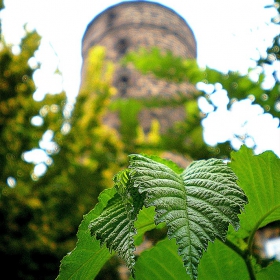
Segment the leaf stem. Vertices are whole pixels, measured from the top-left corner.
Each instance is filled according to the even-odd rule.
[[[226,239],[225,241],[220,240],[230,248],[233,250],[244,259],[245,259],[246,255],[246,251],[241,249],[236,245],[232,242],[230,240]]]
[[[246,250],[246,258],[244,260],[247,267],[248,272],[250,277],[250,280],[255,280],[257,279],[255,273],[255,272],[252,265],[251,258],[252,258],[248,250]]]
[[[279,208],[280,208],[280,205],[277,205],[268,212],[258,220],[258,221],[255,225],[252,231],[251,232],[251,233],[248,240],[248,249],[251,255],[252,255],[253,240],[256,232],[259,228],[263,221],[273,212]]]
[[[248,249],[244,250],[242,250],[232,242],[230,240],[226,239],[225,244],[226,245],[231,249],[235,251],[236,253],[242,257],[246,265],[250,278],[250,280],[256,280],[256,276],[252,265],[251,259],[251,255],[249,250]]]

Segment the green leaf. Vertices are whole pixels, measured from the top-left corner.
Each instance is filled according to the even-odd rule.
[[[245,208],[245,210],[240,217],[240,230],[235,234],[243,239],[249,236],[251,241],[256,230],[274,221],[280,220],[280,160],[273,152],[269,151],[263,153],[259,155],[253,155],[253,151],[245,146],[242,146],[238,152],[232,152],[230,166],[238,177],[239,185],[244,191],[248,197],[249,203]]]
[[[191,278],[187,275],[181,259],[177,252],[177,247],[174,239],[170,240],[166,239],[159,242],[152,248],[143,252],[140,256],[135,266],[136,274],[135,273],[136,279],[147,280],[187,280]]]
[[[230,71],[226,74],[207,67],[203,69],[199,67],[196,60],[190,59],[185,60],[181,57],[174,56],[172,53],[168,52],[164,54],[157,48],[149,50],[143,48],[138,51],[128,53],[123,59],[123,63],[126,64],[131,62],[137,70],[139,70],[144,74],[152,72],[157,78],[178,83],[183,82],[188,82],[194,84],[200,82],[214,84],[218,82],[222,84],[224,89],[227,91],[229,99],[236,99],[241,100],[246,99],[249,95],[253,95],[256,97],[252,104],[258,104],[275,117],[280,117],[280,113],[275,106],[279,97],[279,86],[277,82],[272,90],[270,89],[264,92],[270,97],[266,99],[262,98],[264,91],[261,86],[265,75],[261,73],[257,82],[252,81],[247,75],[240,75],[239,73]],[[195,91],[196,98],[202,94]]]
[[[133,236],[135,234],[135,230],[133,231],[131,227],[133,221],[128,218],[127,212],[124,204],[120,195],[116,194],[113,199],[109,201],[108,205],[99,217],[91,222],[90,225],[91,234],[96,236],[96,240],[101,240],[100,245],[106,244],[110,251],[114,250],[125,260],[127,265],[130,270],[132,270],[135,263],[134,256],[133,252],[135,251]]]
[[[229,167],[220,160],[212,159],[205,161],[197,161],[191,164],[182,174],[178,174],[165,165],[150,159],[141,155],[130,155],[130,163],[129,167],[134,185],[140,192],[147,194],[144,201],[145,207],[155,206],[156,211],[155,222],[157,224],[165,222],[168,228],[168,238],[175,238],[179,249],[179,253],[182,257],[184,264],[191,279],[197,279],[197,268],[203,251],[207,249],[208,241],[213,241],[217,237],[225,239],[229,223],[231,223],[238,230],[238,215],[247,201],[244,193],[236,184],[236,177]]]
[[[177,253],[177,247],[174,240],[165,239],[165,240],[159,242],[152,248],[143,252],[138,259],[135,266],[136,274],[136,279],[147,280],[188,280],[191,278],[186,273],[181,260]],[[217,239],[214,243],[210,243],[208,249],[204,254],[199,265],[198,270],[199,279],[208,280],[237,280],[235,279],[249,280],[249,275],[247,271],[245,263],[241,257],[222,242]]]
[[[135,222],[135,227],[137,231],[137,233],[134,238],[135,240],[135,244],[136,246],[141,244],[143,241],[143,237],[146,232],[152,230],[156,228],[163,228],[159,226],[161,225],[156,226],[154,222],[155,211],[154,207],[145,208],[141,209]]]
[[[64,257],[61,262],[60,271],[58,276],[56,280],[94,279],[95,277],[106,262],[108,260],[112,257],[107,248],[105,247],[100,248],[100,242],[90,236],[90,232],[88,226],[91,220],[96,219],[101,213],[107,204],[110,199],[115,195],[116,191],[115,189],[109,189],[102,192],[99,197],[99,203],[88,214],[84,216],[83,220],[79,227],[78,234],[77,232],[78,241],[74,250]]]
[[[242,257],[224,243],[216,239],[214,243],[210,243],[208,248],[201,260],[198,271],[199,279],[210,280],[237,280],[235,279],[250,280],[249,274],[244,261]]]
[[[144,156],[148,158],[149,158],[154,161],[162,164],[168,167],[176,173],[179,174],[183,172],[185,170],[181,167],[180,167],[175,163],[171,160],[159,157],[160,156],[153,155],[149,155],[141,154]]]
[[[136,189],[131,187],[130,175],[128,169],[120,172],[114,177],[115,187],[118,192],[108,203],[106,207],[99,217],[91,222],[89,226],[92,235],[95,235],[97,239],[101,241],[101,246],[105,243],[108,248],[117,252],[120,257],[124,259],[133,276],[134,274],[134,268],[135,260],[134,255],[135,247],[133,238],[136,233],[134,223],[139,212],[143,205],[143,195],[141,196]]]
[[[273,263],[267,267],[261,270],[256,276],[257,276],[257,280],[279,280],[280,278],[280,262],[278,261]]]

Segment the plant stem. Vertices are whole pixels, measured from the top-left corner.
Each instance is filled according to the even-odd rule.
[[[252,265],[250,252],[249,251],[248,249],[244,250],[242,250],[237,246],[233,243],[227,239],[226,240],[225,242],[224,242],[227,246],[233,250],[239,255],[242,257],[246,265],[250,278],[250,280],[256,280],[256,276]]]
[[[226,239],[226,241],[222,242],[225,244],[230,248],[233,250],[244,259],[245,259],[246,255],[246,251],[244,250],[242,250],[236,245],[232,242],[230,240]]]
[[[252,254],[252,250],[254,237],[256,232],[260,227],[263,221],[273,212],[279,208],[280,208],[280,205],[277,205],[269,211],[263,216],[259,219],[259,220],[255,225],[252,231],[251,232],[251,233],[248,240],[248,249],[250,252],[250,254]]]
[[[246,250],[246,258],[244,260],[247,267],[248,272],[250,277],[250,280],[256,280],[256,277],[255,272],[252,265],[251,258],[251,257],[248,250]]]

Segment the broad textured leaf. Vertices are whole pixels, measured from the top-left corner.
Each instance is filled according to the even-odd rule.
[[[169,238],[175,238],[179,249],[178,251],[182,258],[187,271],[193,280],[197,278],[197,268],[203,251],[207,249],[208,241],[213,241],[217,237],[225,239],[229,223],[231,223],[238,230],[238,215],[247,201],[246,197],[242,190],[236,185],[236,177],[229,167],[220,160],[212,159],[205,161],[197,161],[191,164],[182,174],[178,174],[165,165],[148,158],[141,155],[131,155],[129,168],[131,171],[132,180],[134,183],[134,187],[138,188],[140,193],[145,193],[146,195],[144,203],[146,207],[155,206],[156,212],[155,220],[156,224],[163,222],[167,224]]]
[[[103,266],[112,256],[107,248],[105,247],[100,248],[100,242],[90,236],[90,232],[88,228],[90,221],[96,219],[101,213],[107,204],[110,199],[115,195],[116,191],[115,189],[109,189],[102,192],[99,197],[99,202],[92,211],[85,215],[79,227],[78,234],[77,232],[78,241],[74,250],[64,257],[61,262],[60,271],[57,280],[68,280],[93,279],[98,273]]]
[[[176,173],[179,174],[183,172],[184,170],[183,168],[178,166],[177,164],[170,160],[163,158],[160,157],[155,155],[147,156],[149,155],[142,155],[151,159],[168,167]]]
[[[126,170],[120,172],[114,177],[115,187],[118,191],[112,199],[111,199],[106,207],[99,217],[91,222],[89,226],[92,235],[95,235],[97,239],[101,241],[101,246],[105,243],[108,248],[117,252],[120,257],[124,259],[133,276],[134,274],[134,268],[135,260],[134,255],[135,247],[133,238],[136,233],[134,223],[139,212],[143,205],[143,195],[141,196],[136,189],[131,187],[130,177],[129,172]]]
[[[259,228],[264,226],[271,222],[280,220],[280,160],[273,152],[269,151],[263,153],[259,155],[253,155],[253,151],[245,146],[242,146],[240,150],[231,154],[231,161],[230,166],[238,177],[239,186],[243,189],[247,196],[249,201],[249,205],[246,205],[245,210],[240,217],[240,230],[235,234],[241,238],[246,238],[253,232]]]

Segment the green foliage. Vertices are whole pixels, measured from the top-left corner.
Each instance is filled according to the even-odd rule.
[[[4,8],[4,5],[3,0],[1,0],[0,3],[0,10]],[[1,32],[0,34],[1,36]]]
[[[175,280],[179,279],[186,280],[191,280],[190,276],[186,272],[180,259],[175,241],[166,239],[158,242],[154,247],[143,252],[138,259],[135,266],[136,274],[136,279],[151,280]],[[250,279],[244,261],[232,250],[222,242],[217,240],[213,243],[209,243],[208,249],[203,255],[198,268],[198,279],[211,280],[223,280]]]
[[[110,199],[112,199],[117,190],[114,189],[109,189],[102,192],[99,197],[99,202],[92,211],[85,215],[81,224],[79,227],[78,236],[77,234],[78,240],[77,245],[75,249],[64,257],[61,267],[61,272],[57,279],[57,280],[66,279],[93,279],[97,274],[106,261],[111,257],[109,252],[106,247],[100,248],[100,244],[97,240],[93,241],[90,235],[88,230],[88,226],[91,220],[96,219],[100,215]]]
[[[182,260],[178,253],[177,245],[176,244],[175,239],[171,240],[166,239],[162,241],[159,241],[156,246],[143,252],[140,256],[136,263],[135,268],[136,271],[135,278],[143,280],[150,279],[167,279],[171,280],[186,279],[190,279],[190,278],[182,264]],[[168,262],[165,262],[166,258],[168,258]]]
[[[258,229],[271,222],[280,220],[279,209],[279,170],[280,160],[270,151],[257,156],[253,155],[252,150],[243,146],[238,152],[233,152],[229,166],[218,159],[195,161],[183,171],[170,162],[156,157],[149,157],[141,155],[131,155],[128,169],[119,172],[114,178],[115,186],[101,194],[97,206],[84,218],[78,233],[78,242],[75,250],[62,260],[60,273],[57,279],[69,279],[69,269],[73,279],[92,279],[97,275],[98,271],[110,255],[106,255],[104,260],[96,259],[96,245],[99,240],[111,250],[124,258],[136,279],[194,279],[198,278],[205,279],[266,279],[280,273],[279,261],[274,262],[266,267],[256,266],[253,252],[250,248],[253,236]],[[162,223],[166,224],[168,238],[158,242],[155,246],[141,253],[134,266],[135,259],[133,255],[133,238],[137,246],[145,231],[153,229]],[[84,258],[91,260],[90,265],[83,269]],[[240,229],[236,232],[231,226],[227,234],[229,222],[237,229],[240,221]],[[240,211],[247,202],[247,196],[249,201],[241,215]],[[101,246],[100,251],[107,250],[105,246]],[[187,271],[182,267],[182,260]],[[237,177],[239,186],[235,185]]]
[[[265,58],[261,58],[258,62],[258,65],[262,65],[264,63],[269,64],[273,64],[275,60],[279,62],[280,58],[280,35],[277,35],[274,39],[272,45],[272,46],[267,49],[267,55]],[[274,24],[280,26],[280,19],[279,21],[280,14],[280,2],[279,0],[275,0],[273,5],[268,5],[264,7],[267,8],[273,8],[277,10],[278,15],[272,18],[271,21]]]
[[[263,107],[265,111],[276,117],[280,118],[280,112],[275,106],[276,103],[279,97],[279,91],[278,86],[276,83],[271,90],[265,90],[260,86],[264,78],[263,72],[259,77],[259,80],[255,82],[250,79],[247,75],[242,76],[238,73],[230,71],[226,74],[210,68],[201,69],[195,60],[187,60],[173,56],[170,52],[162,53],[159,49],[155,48],[151,50],[142,49],[137,52],[133,52],[128,54],[123,61],[125,64],[132,62],[136,69],[140,70],[144,74],[152,72],[156,77],[170,81],[181,82],[189,82],[193,84],[200,82],[207,84],[221,83],[223,87],[227,92],[231,102],[229,104],[237,100],[242,100],[254,96],[253,104],[258,104]],[[202,93],[198,93],[197,96],[202,96]],[[206,97],[209,103],[210,99]]]
[[[231,149],[228,143],[222,144],[218,147],[209,147],[205,142],[203,138],[203,129],[201,125],[201,121],[202,117],[200,113],[196,98],[191,99],[179,93],[175,93],[173,97],[163,98],[140,98],[136,100],[131,98],[119,99],[115,99],[111,101],[108,107],[109,111],[117,112],[120,119],[120,125],[119,132],[121,139],[125,145],[125,150],[127,154],[135,152],[153,153],[158,152],[159,156],[164,151],[169,151],[189,157],[193,159],[198,159],[216,157],[224,158],[228,156]],[[160,132],[160,125],[156,123],[156,119],[153,120],[153,124],[149,133],[144,133],[142,128],[139,123],[139,113],[144,109],[159,109],[172,110],[175,106],[185,106],[186,118],[177,122],[165,132]]]
[[[280,171],[280,161],[274,153],[268,151],[258,156],[253,156],[252,150],[246,149],[244,145],[239,152],[233,152],[231,157],[232,159],[230,166],[238,177],[239,179],[239,184],[246,194],[250,203],[245,208],[245,215],[240,215],[240,222],[241,228],[236,235],[240,238],[244,238],[249,237],[249,249],[252,250],[251,248],[255,232],[260,228],[274,221],[280,220]]]
[[[257,275],[257,279],[260,280],[268,280],[266,279],[273,280],[278,280],[280,276],[280,262],[274,262],[274,263],[260,271]]]
[[[198,262],[202,255],[203,250],[206,250],[208,241],[213,241],[217,237],[224,239],[226,234],[228,223],[232,223],[237,230],[238,222],[237,215],[246,200],[244,194],[238,188],[235,182],[236,178],[221,160],[213,159],[206,161],[198,161],[193,163],[179,175],[172,171],[170,168],[144,157],[135,155],[130,157],[130,166],[134,187],[138,188],[140,193],[146,193],[145,203],[145,207],[156,206],[155,224],[166,222],[168,229],[168,237],[176,239],[179,250],[179,254],[183,257],[184,264],[192,278],[196,278]]]
[[[138,114],[143,107],[143,105],[140,101],[131,99],[118,99],[113,101],[112,101],[109,107],[109,109],[113,111],[118,113],[120,120],[120,125],[119,132],[124,143],[127,151],[135,149],[134,148],[137,137],[137,128],[139,128]]]
[[[1,94],[0,101],[0,131],[1,135],[0,140],[0,158],[2,163],[0,167],[0,174],[3,178],[4,182],[0,182],[3,188],[6,184],[6,180],[10,175],[17,180],[21,180],[20,174],[29,176],[32,166],[23,161],[21,157],[23,152],[36,148],[44,132],[48,129],[55,131],[59,131],[63,123],[63,119],[62,115],[66,97],[64,92],[58,95],[47,95],[42,102],[36,102],[33,98],[33,94],[36,88],[32,79],[32,74],[40,67],[31,68],[28,63],[29,60],[37,49],[40,42],[40,36],[35,31],[27,33],[20,43],[20,48],[21,52],[17,55],[12,54],[11,46],[6,45],[4,39],[1,42],[3,48],[0,54],[0,90]],[[31,121],[34,116],[42,117],[43,125],[35,127]]]
[[[134,258],[134,253],[135,249],[133,237],[136,230],[134,226],[134,222],[140,210],[143,206],[143,196],[139,195],[133,185],[130,177],[131,175],[129,171],[125,170],[117,174],[114,179],[117,193],[109,202],[105,209],[98,218],[92,221],[90,225],[91,233],[95,235],[98,240],[101,239],[101,244],[106,243],[106,246],[111,250],[118,252],[121,257],[126,261],[127,265],[133,273],[133,268],[135,263]]]
[[[74,237],[75,229],[65,218],[66,211],[58,213],[57,209],[69,208],[68,202],[69,192],[58,188],[52,177],[45,178],[45,182],[40,185],[34,173],[34,165],[24,161],[23,153],[39,148],[39,142],[46,130],[54,131],[56,144],[61,145],[62,135],[60,130],[64,120],[63,111],[66,99],[65,93],[54,95],[46,95],[42,102],[37,102],[32,98],[36,89],[33,79],[33,73],[39,68],[39,64],[35,67],[29,66],[29,61],[34,55],[40,43],[40,37],[36,31],[27,32],[22,39],[19,48],[20,52],[15,55],[12,51],[12,47],[6,43],[2,36],[1,40],[0,63],[0,213],[1,221],[0,230],[1,234],[0,243],[0,254],[2,262],[2,272],[12,278],[38,279],[40,274],[44,274],[46,279],[55,273],[60,259],[75,243],[59,239],[68,235],[72,231]],[[57,152],[45,149],[49,164]],[[36,116],[42,119],[42,126],[34,126],[31,121]],[[65,198],[64,202],[59,201],[58,196],[63,194]],[[18,269],[13,269],[16,262]],[[66,221],[62,227],[61,221]],[[76,223],[80,222],[77,218]]]
[[[180,93],[172,95],[171,99],[133,100],[111,100],[116,90],[112,86],[113,64],[105,59],[106,54],[103,48],[94,48],[88,60],[87,77],[78,96],[74,111],[67,103],[65,93],[47,96],[40,102],[35,102],[32,96],[36,88],[32,79],[33,74],[39,67],[30,67],[28,62],[39,46],[40,38],[36,32],[27,32],[20,45],[20,54],[14,55],[11,47],[1,40],[0,65],[0,209],[1,226],[0,251],[2,263],[2,273],[16,279],[54,279],[58,272],[59,262],[64,255],[58,279],[94,279],[116,250],[127,261],[130,268],[134,266],[136,279],[189,279],[179,254],[171,221],[166,219],[172,239],[166,239],[157,243],[154,247],[140,254],[139,258],[133,258],[133,249],[141,244],[148,231],[163,228],[165,223],[155,224],[153,217],[168,218],[168,212],[177,213],[163,207],[158,199],[154,201],[158,212],[167,211],[166,217],[155,213],[155,206],[140,208],[158,194],[151,188],[142,187],[142,195],[132,184],[127,188],[127,183],[131,181],[130,174],[127,170],[114,177],[115,188],[111,188],[113,176],[126,162],[126,154],[141,152],[159,154],[167,150],[196,159],[229,156],[229,143],[215,147],[208,147],[203,141],[201,121],[204,116],[199,112],[197,97],[209,97],[201,92],[196,92],[186,98]],[[198,265],[199,279],[247,279],[255,274],[256,279],[279,278],[280,271],[279,262],[275,262],[264,268],[254,263],[258,260],[251,249],[254,235],[258,228],[270,222],[279,220],[279,188],[278,181],[279,160],[271,152],[255,157],[249,150],[243,149],[234,155],[230,165],[238,177],[240,186],[245,192],[249,200],[246,211],[239,215],[241,228],[237,233],[230,225],[226,243],[219,240],[209,244]],[[159,77],[178,82],[188,81],[194,83],[201,81],[205,83],[221,83],[228,92],[232,102],[254,95],[256,102],[273,114],[279,91],[276,85],[269,91],[261,90],[262,74],[258,83],[252,83],[246,76],[242,77],[236,73],[223,74],[209,69],[199,70],[195,62],[186,62],[168,53],[163,57],[154,49],[151,54],[144,52],[138,59],[147,72],[151,70]],[[164,135],[160,134],[158,125],[155,121],[149,134],[143,134],[137,120],[140,109],[178,106],[184,104],[187,117]],[[43,177],[34,176],[33,165],[24,161],[21,154],[37,147],[46,129],[54,132],[53,141],[59,146],[57,151],[44,150],[52,163]],[[104,229],[108,228],[112,233],[100,249],[100,240],[92,236],[88,225],[94,226],[102,217]],[[110,111],[118,113],[121,121],[119,133],[103,124],[103,118]],[[176,177],[184,171],[167,161],[150,157],[157,163],[161,163],[173,170]],[[81,219],[96,203],[98,194],[105,188],[110,188],[102,193],[95,208],[85,216],[78,230],[78,243],[74,250],[77,229]],[[120,211],[118,227],[113,228],[114,223],[108,220],[107,213],[114,218],[113,209]],[[30,122],[35,115],[43,119],[42,126],[35,126]],[[8,187],[7,182],[8,177],[16,180],[15,188]],[[167,186],[162,200],[167,200],[171,194]],[[98,238],[103,238],[101,228],[97,227]],[[197,261],[191,255],[190,262],[196,265]],[[153,267],[156,274],[147,273]],[[278,49],[273,46],[272,50],[275,54]],[[262,205],[262,197],[267,202]],[[121,226],[124,230],[118,235]],[[126,240],[122,244],[117,240]]]
[[[94,209],[84,216],[83,220],[79,228],[77,236],[79,238],[75,249],[64,257],[61,264],[60,273],[57,280],[68,279],[93,279],[102,267],[112,256],[106,246],[100,247],[100,243],[97,239],[93,239],[90,234],[89,224],[101,215],[108,205],[109,201],[113,200],[117,192],[115,188],[105,190],[99,195],[98,202],[94,208]],[[146,208],[141,210],[135,223],[137,230],[136,240],[142,240],[144,233],[148,230],[155,228],[153,217],[154,213],[152,208]]]
[[[124,147],[122,142],[118,138],[116,130],[107,126],[103,122],[103,118],[108,111],[109,102],[116,90],[111,86],[114,68],[113,64],[105,59],[105,49],[101,47],[96,47],[91,50],[87,63],[87,67],[86,78],[84,83],[77,98],[77,102],[71,119],[72,123],[72,128],[69,137],[71,141],[74,156],[81,161],[93,172],[102,170],[105,173],[110,171],[110,182],[113,175],[116,171],[120,162],[124,159],[123,151]],[[108,178],[104,178],[106,181]]]
[[[74,248],[76,241],[76,232],[82,216],[89,211],[96,202],[98,194],[104,189],[112,185],[111,178],[119,169],[125,159],[123,152],[123,145],[114,131],[101,123],[109,99],[115,90],[111,85],[112,64],[104,64],[104,52],[97,49],[91,58],[89,67],[96,67],[92,77],[94,82],[83,86],[78,102],[70,119],[71,105],[67,103],[65,93],[45,96],[44,100],[37,102],[32,98],[36,88],[32,78],[33,74],[39,67],[30,68],[28,61],[33,57],[40,43],[40,37],[35,31],[26,34],[20,46],[21,52],[15,56],[12,52],[12,47],[1,41],[2,47],[0,54],[0,117],[0,207],[1,226],[0,251],[3,267],[3,273],[9,272],[10,278],[39,279],[43,273],[46,279],[53,279],[57,273],[59,262],[63,256]],[[24,160],[23,154],[36,148],[45,152],[48,157],[48,168],[45,176],[39,177],[34,174],[34,165]],[[40,141],[47,130],[53,132],[52,143],[56,143],[58,148],[54,151],[41,147]],[[34,126],[31,121],[34,116],[40,117],[43,122],[41,126]],[[16,270],[12,268],[16,262],[18,265]],[[66,126],[71,127],[71,131],[65,130]]]

